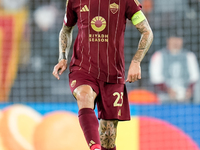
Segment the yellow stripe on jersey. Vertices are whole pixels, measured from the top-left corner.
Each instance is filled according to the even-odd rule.
[[[132,16],[131,20],[134,26],[135,25],[136,25],[146,19],[146,18],[142,11],[141,10],[137,12]]]

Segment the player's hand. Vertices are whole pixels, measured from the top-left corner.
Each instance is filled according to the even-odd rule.
[[[192,89],[190,88],[189,87],[186,91],[186,92],[185,96],[186,100],[190,100],[192,96]]]
[[[63,59],[60,61],[59,62],[56,66],[55,64],[52,74],[55,75],[53,76],[59,80],[60,79],[59,75],[61,75],[67,68],[67,60]]]
[[[127,77],[126,82],[130,82],[128,83],[134,82],[140,79],[141,79],[141,71],[140,62],[135,62],[132,60],[129,68]]]

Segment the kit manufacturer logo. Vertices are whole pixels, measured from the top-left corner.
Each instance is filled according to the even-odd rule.
[[[84,5],[84,7],[81,7],[83,8],[79,11],[82,12],[89,12],[89,10],[87,6],[88,5]]]

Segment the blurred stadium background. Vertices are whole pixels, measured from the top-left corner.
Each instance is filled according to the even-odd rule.
[[[58,112],[62,111],[72,112],[76,114],[78,110],[68,85],[68,70],[62,75],[61,80],[57,81],[52,75],[52,70],[58,59],[58,35],[62,25],[65,9],[66,0],[16,0],[0,0],[0,101],[0,105],[2,120],[5,122],[6,117],[10,117],[5,112],[13,107],[19,107],[19,110],[25,109],[33,115],[27,115],[31,118],[36,118],[37,122],[47,114],[53,112]],[[119,150],[123,150],[122,138],[120,138],[125,136],[132,140],[132,144],[128,143],[126,149],[137,150],[200,150],[200,80],[194,89],[193,101],[188,103],[174,104],[159,104],[146,95],[142,95],[142,97],[137,98],[143,100],[136,103],[131,102],[131,114],[133,117],[131,124],[124,124],[119,127]],[[166,39],[171,32],[177,32],[181,34],[184,40],[184,48],[194,52],[198,60],[199,67],[200,65],[200,0],[139,0],[143,6],[143,11],[147,17],[154,33],[154,40],[150,49],[142,63],[142,79],[133,84],[127,84],[128,91],[136,90],[145,90],[154,93],[154,88],[149,79],[149,62],[151,57],[154,52],[166,46]],[[127,21],[127,26],[125,34],[125,52],[126,74],[132,58],[136,50],[140,35],[138,31],[133,27],[130,21]],[[35,131],[36,122],[35,126],[31,125],[32,129],[29,135],[29,143],[36,145],[36,150],[45,150],[45,148],[39,148],[37,142],[45,143],[42,139],[31,142],[34,128]],[[1,137],[5,146],[7,142],[5,137],[9,136],[2,132],[0,139],[0,149],[5,150],[19,150],[14,147],[5,148],[1,148]],[[30,150],[35,149],[29,145],[28,148],[20,148],[20,150]],[[130,131],[138,134],[134,137],[128,136]],[[77,33],[77,26],[74,30],[73,41]],[[47,140],[48,144],[56,143]],[[27,124],[31,121],[28,118],[28,122],[21,123]],[[13,140],[15,144],[21,142]],[[72,146],[68,150],[75,150]],[[65,117],[66,113],[59,115]],[[22,129],[26,128],[23,124]],[[129,132],[122,129],[126,128]],[[20,103],[24,105],[15,105]],[[6,128],[4,124],[2,129]]]

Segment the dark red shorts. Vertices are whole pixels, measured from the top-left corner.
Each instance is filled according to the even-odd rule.
[[[127,92],[125,84],[107,83],[94,78],[89,74],[83,71],[79,70],[75,71],[74,71],[69,74],[69,83],[71,91],[73,92],[78,86],[83,85],[87,85],[91,86],[96,93],[97,95],[96,100],[98,111],[98,118],[100,119],[111,120],[115,119],[120,120],[130,120],[130,112],[128,99]]]

